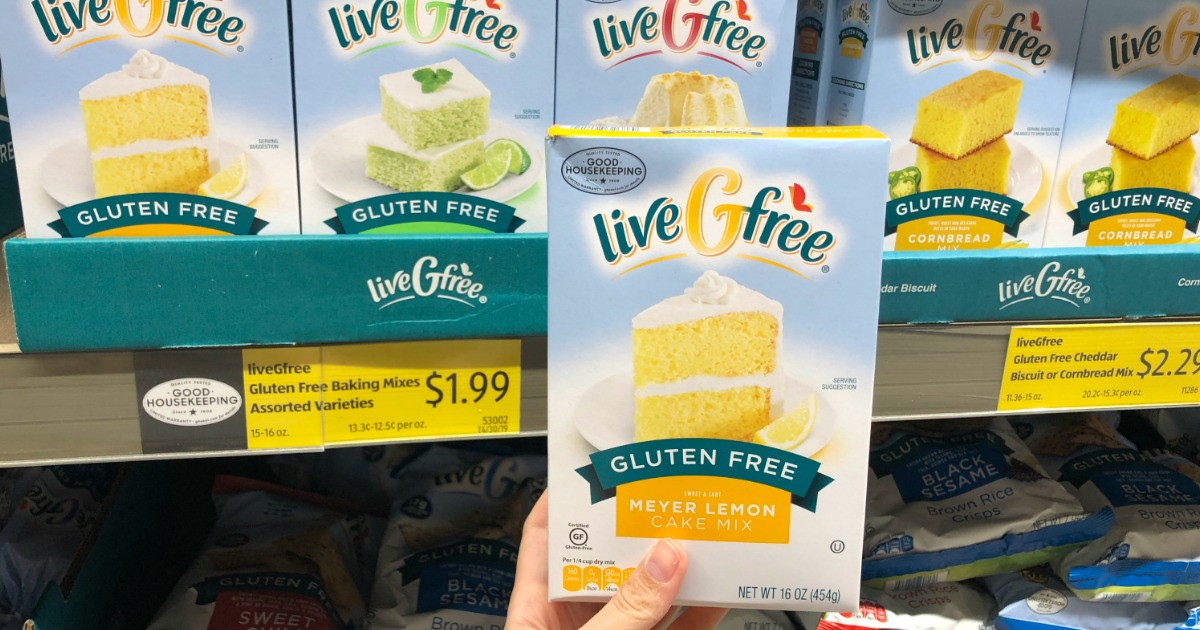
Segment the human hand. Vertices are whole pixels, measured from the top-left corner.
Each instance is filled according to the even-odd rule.
[[[687,557],[682,547],[671,540],[661,540],[648,552],[630,578],[607,604],[568,602],[548,602],[548,493],[543,493],[526,522],[518,558],[515,586],[510,599],[506,630],[712,630],[725,616],[727,609],[705,608],[688,608],[681,614],[672,604],[681,587],[687,567]]]

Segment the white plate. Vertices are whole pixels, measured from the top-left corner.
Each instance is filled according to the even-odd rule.
[[[634,441],[634,389],[632,376],[627,373],[608,377],[592,386],[581,398],[575,410],[575,426],[585,440],[598,450],[605,450],[629,444]],[[837,425],[836,413],[818,392],[816,405],[817,423],[808,437],[793,452],[802,456],[809,457],[821,450],[831,440]],[[810,393],[814,391],[787,375],[785,382],[784,413],[789,412]]]
[[[75,139],[52,150],[43,163],[40,175],[42,185],[47,194],[60,204],[67,207],[91,201],[96,199],[90,155],[85,139]],[[247,153],[249,166],[248,180],[244,189],[231,202],[248,205],[256,199],[266,187],[267,177],[264,169],[252,154],[227,141],[217,140],[216,157],[221,167],[228,165],[241,153]]]
[[[1083,182],[1083,173],[1093,171],[1106,166],[1111,166],[1112,158],[1112,147],[1104,144],[1088,154],[1074,166],[1070,173],[1067,185],[1068,194],[1073,205],[1077,205],[1084,199]],[[1191,194],[1195,196],[1200,196],[1200,160],[1197,161],[1194,168],[1193,187]],[[1200,148],[1200,138],[1193,137],[1192,142]]]
[[[331,194],[348,202],[396,193],[398,191],[366,177],[367,144],[373,130],[378,128],[380,115],[376,114],[352,121],[335,128],[320,139],[311,152],[313,173],[317,182]],[[497,139],[506,138],[514,140],[527,149],[532,161],[526,172],[518,176],[508,176],[494,187],[482,191],[460,190],[473,196],[500,202],[515,198],[537,183],[542,170],[541,152],[542,141],[536,141],[510,125],[492,118],[483,139],[485,145]]]
[[[1014,139],[1007,139],[1011,151],[1010,170],[1009,168],[1007,196],[1023,203],[1028,203],[1036,196],[1042,184],[1043,176],[1043,168],[1041,162],[1034,153],[1019,141]],[[893,171],[916,165],[916,146],[910,142],[905,142],[892,152],[888,170]]]

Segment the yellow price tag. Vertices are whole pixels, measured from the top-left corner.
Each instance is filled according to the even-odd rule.
[[[520,394],[520,340],[471,340],[464,341],[411,342],[327,347],[323,351],[324,381],[323,412],[326,443],[334,443],[438,437],[484,436],[519,432]]]
[[[1034,326],[1014,328],[1011,334],[998,407],[999,411],[1183,404],[1200,404],[1200,323],[1183,324],[1109,324],[1058,326]]]
[[[269,348],[242,350],[242,367],[245,398],[247,445],[250,450],[319,447],[323,445],[321,405],[322,374],[320,348]]]

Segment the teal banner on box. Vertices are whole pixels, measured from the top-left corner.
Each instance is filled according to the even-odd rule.
[[[0,67],[0,237],[7,235],[22,225],[22,218],[16,167],[9,116],[3,79],[3,71]]]

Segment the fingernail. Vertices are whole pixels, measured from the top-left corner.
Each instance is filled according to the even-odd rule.
[[[647,574],[655,581],[659,583],[666,583],[672,580],[678,571],[681,561],[680,552],[674,542],[668,539],[659,541],[647,556],[644,567]]]

